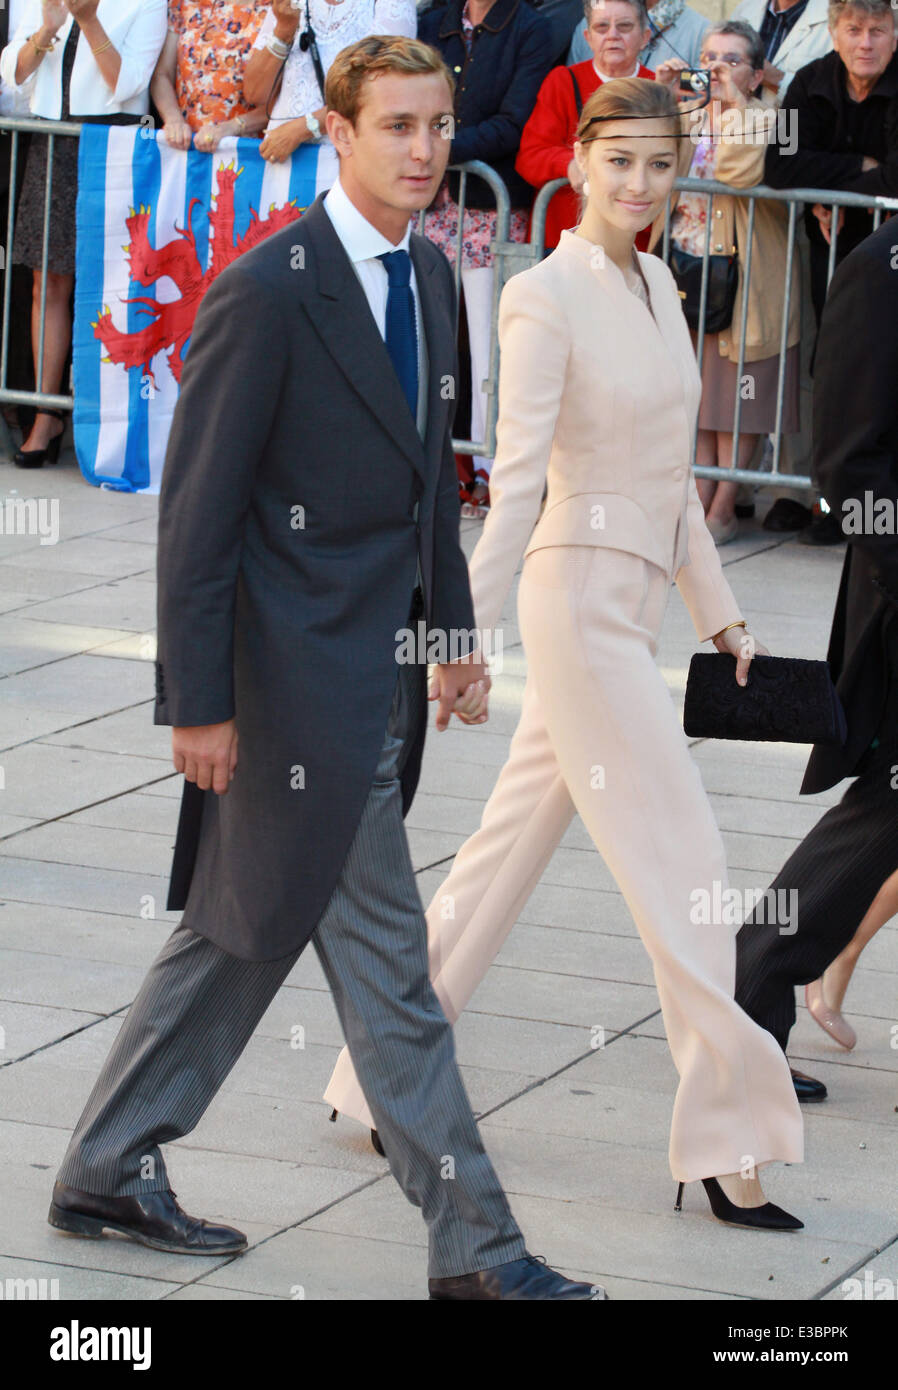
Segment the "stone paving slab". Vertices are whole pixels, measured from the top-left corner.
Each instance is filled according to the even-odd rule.
[[[68,465],[29,479],[0,464],[0,488],[59,498],[62,538],[52,547],[27,536],[0,536],[0,998],[0,1156],[12,1198],[0,1220],[0,1277],[59,1277],[63,1296],[91,1300],[420,1300],[426,1295],[426,1236],[419,1215],[404,1201],[363,1127],[345,1118],[331,1126],[321,1095],[343,1038],[315,953],[299,961],[209,1111],[192,1134],[165,1149],[172,1182],[188,1209],[242,1226],[252,1246],[245,1256],[216,1262],[160,1255],[119,1239],[90,1242],[65,1238],[44,1223],[50,1187],[70,1132],[147,967],[178,918],[163,911],[182,780],[171,772],[169,730],[152,726],[155,499],[94,491]],[[807,1229],[794,1237],[737,1231],[714,1222],[700,1185],[691,1186],[679,1217],[667,1164],[668,1127],[676,1083],[648,959],[615,883],[576,817],[456,1029],[457,1054],[482,1132],[531,1245],[571,1276],[604,1283],[613,1298],[655,1301],[837,1298],[854,1268],[898,1281],[898,1219],[895,1208],[898,1051],[891,1045],[898,983],[898,923],[886,926],[866,952],[847,998],[859,1045],[847,1054],[816,1028],[800,1001],[792,1057],[830,1087],[826,1105],[805,1108],[807,1162],[769,1172],[770,1196],[802,1215]],[[511,593],[505,605],[503,668],[495,681],[490,724],[428,737],[419,791],[407,823],[423,903],[440,891],[459,845],[478,825],[516,726],[527,668]],[[763,887],[841,790],[799,799],[806,748],[698,740],[691,747],[721,826],[735,887]],[[841,549],[817,551],[747,525],[721,558],[760,639],[776,652],[822,657],[841,568]],[[678,593],[672,593],[657,660],[680,708],[696,634]],[[463,546],[470,555],[481,528],[464,521]],[[305,1046],[290,1046],[297,1024]]]

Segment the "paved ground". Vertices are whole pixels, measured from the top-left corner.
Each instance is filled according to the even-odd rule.
[[[60,1298],[173,1299],[291,1298],[418,1299],[426,1292],[424,1228],[355,1124],[331,1125],[320,1097],[342,1039],[314,953],[303,958],[198,1130],[168,1151],[174,1187],[189,1211],[238,1223],[250,1233],[250,1252],[230,1261],[167,1257],[114,1238],[92,1243],[55,1234],[45,1223],[51,1181],[76,1117],[149,962],[177,919],[162,912],[181,781],[170,771],[168,731],[152,726],[155,500],[95,491],[82,483],[70,459],[66,466],[31,475],[0,464],[0,498],[15,491],[59,501],[59,543],[16,534],[0,537],[0,852],[2,980],[0,987],[0,1156],[5,1177],[0,1242],[0,1275],[58,1279]],[[567,1272],[603,1282],[618,1299],[839,1299],[841,1280],[860,1267],[898,1282],[895,1051],[898,933],[891,923],[868,948],[848,999],[860,1042],[851,1055],[836,1049],[801,1010],[793,1057],[830,1086],[830,1102],[806,1111],[807,1163],[772,1174],[768,1192],[807,1222],[800,1236],[754,1235],[714,1222],[699,1188],[688,1189],[685,1213],[676,1217],[665,1149],[675,1074],[667,1051],[649,962],[609,874],[577,821],[457,1029],[458,1053],[484,1136],[533,1249]],[[804,749],[705,742],[693,749],[723,828],[735,885],[762,889],[835,795],[798,800]],[[466,835],[475,828],[517,722],[524,658],[512,629],[489,726],[430,735],[420,789],[407,824],[423,900],[428,902]],[[842,551],[813,551],[745,524],[744,538],[724,551],[729,576],[758,635],[776,652],[816,658],[824,653]],[[694,636],[684,608],[673,596],[660,661],[675,697],[680,699]],[[291,1027],[305,1027],[305,1050],[290,1047]],[[589,1046],[595,1025],[605,1028],[604,1049]],[[471,550],[479,523],[466,522],[464,544]]]

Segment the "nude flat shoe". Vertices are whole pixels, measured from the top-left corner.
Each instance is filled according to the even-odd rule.
[[[725,545],[736,539],[739,532],[739,523],[734,515],[728,522],[724,523],[713,517],[705,517],[707,527],[717,546]]]
[[[827,1005],[823,991],[822,980],[818,979],[805,986],[805,995],[806,1005],[812,1018],[825,1032],[847,1050],[851,1050],[855,1047],[857,1040],[856,1032],[839,1011],[834,1010]]]

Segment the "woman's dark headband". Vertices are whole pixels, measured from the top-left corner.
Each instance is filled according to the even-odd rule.
[[[584,133],[591,126],[597,123],[606,121],[645,120],[659,120],[679,118],[683,114],[687,115],[705,108],[710,104],[710,71],[707,83],[702,83],[703,91],[703,99],[696,105],[690,108],[681,108],[675,113],[659,113],[655,116],[649,115],[602,115],[593,117],[588,120],[583,128]],[[678,132],[673,138],[693,138],[693,132]],[[593,136],[587,140],[579,137],[580,143],[589,143],[597,139],[611,137]],[[658,138],[653,136],[643,135],[636,135],[630,138]]]

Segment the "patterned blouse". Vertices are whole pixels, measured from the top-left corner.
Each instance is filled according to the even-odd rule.
[[[342,0],[338,3],[330,3],[326,0],[309,0],[309,16],[316,38],[325,77],[336,55],[345,47],[370,35],[398,35],[415,38],[417,30],[416,0]],[[281,87],[271,109],[272,122],[294,119],[319,109],[324,104],[311,53],[300,48],[299,37],[305,27],[305,4],[302,5],[296,38],[285,63]],[[256,48],[264,47],[277,22],[274,11],[270,11],[255,43]]]
[[[250,50],[270,7],[266,0],[168,0],[168,27],[178,38],[175,85],[176,97],[183,117],[195,132],[208,123],[217,123],[248,112],[251,108],[242,98],[243,69]]]

